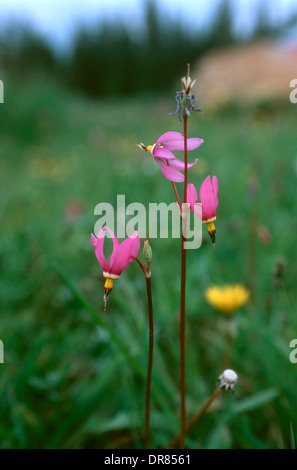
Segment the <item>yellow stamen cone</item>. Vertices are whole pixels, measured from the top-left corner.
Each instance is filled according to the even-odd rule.
[[[213,222],[209,222],[211,223],[207,223],[207,229],[209,234],[211,238],[212,244],[213,242],[213,246],[215,249],[215,235],[216,231],[215,226]]]
[[[107,277],[104,285],[104,289],[107,291],[111,291],[113,287],[113,281],[114,283],[113,279],[112,279],[108,277]]]
[[[153,146],[151,145],[149,145],[145,147],[145,150],[150,153],[152,153]]]
[[[107,276],[104,286],[104,311],[106,311],[107,301],[109,295],[113,287],[113,284],[114,280],[108,277]]]

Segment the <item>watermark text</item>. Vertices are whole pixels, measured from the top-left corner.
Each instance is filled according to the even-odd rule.
[[[148,209],[142,204],[138,202],[131,203],[126,206],[125,201],[125,195],[117,195],[117,206],[115,211],[113,206],[109,203],[104,202],[97,204],[94,210],[95,215],[100,216],[94,226],[94,233],[97,237],[101,229],[106,225],[111,231],[115,233],[115,222],[116,224],[116,236],[119,238],[124,238],[132,235],[134,231],[138,232],[140,238],[170,238],[181,238],[181,232],[185,240],[184,245],[184,249],[196,249],[200,247],[202,242],[202,220],[191,212],[188,203],[182,204],[182,212],[177,203],[166,204],[165,202],[148,204]]]

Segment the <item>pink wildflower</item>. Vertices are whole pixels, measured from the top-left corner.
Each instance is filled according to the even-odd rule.
[[[160,164],[162,171],[164,177],[173,182],[184,182],[184,175],[180,172],[185,170],[185,163],[181,160],[175,157],[172,151],[184,151],[184,139],[183,135],[177,132],[170,131],[160,136],[155,144],[146,146],[143,144],[139,144],[140,148],[152,154],[158,164]],[[204,142],[203,139],[197,138],[189,138],[187,141],[187,150],[193,150],[199,147]],[[188,169],[197,163],[198,159],[197,159],[192,163],[187,164]]]
[[[109,228],[103,227],[100,231],[97,238],[91,233],[91,241],[95,249],[95,254],[103,270],[103,275],[106,279],[104,287],[105,292],[104,299],[106,310],[106,302],[109,294],[113,287],[113,281],[119,278],[121,274],[127,267],[137,257],[140,245],[140,239],[138,234],[136,231],[129,237],[120,243],[117,238]],[[104,255],[103,248],[106,230],[110,233],[113,241],[113,250],[109,260],[109,262],[107,262]]]
[[[214,245],[215,243],[215,235],[216,231],[214,223],[216,219],[216,210],[218,203],[217,192],[218,194],[218,185],[217,178],[213,175],[212,181],[209,175],[203,182],[200,189],[200,199],[202,204],[202,208],[196,203],[198,199],[197,192],[193,184],[189,184],[187,188],[187,201],[190,205],[190,209],[197,215],[201,218],[203,223],[207,224],[207,228],[211,238]]]

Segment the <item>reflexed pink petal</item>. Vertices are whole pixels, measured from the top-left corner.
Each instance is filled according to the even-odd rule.
[[[172,140],[164,145],[168,150],[178,150],[183,151],[184,149],[184,140],[182,136],[182,140]],[[187,150],[193,150],[199,147],[204,141],[203,139],[195,138],[191,138],[187,139]]]
[[[167,165],[166,161],[168,161],[164,159],[164,160],[161,159],[157,157],[155,159],[155,162],[161,165],[162,164],[166,164]]]
[[[111,267],[114,259],[117,255],[117,252],[120,244],[117,238],[113,232],[108,228],[107,229],[109,232],[113,241],[113,248],[112,253],[109,260],[109,268],[111,271]]]
[[[137,257],[140,245],[140,239],[138,233],[134,232],[132,236],[127,238],[123,242],[119,244],[112,262],[110,262],[110,271],[114,274],[120,275],[135,258]]]
[[[190,207],[191,211],[195,214],[201,219],[202,219],[202,204],[198,203],[197,204],[198,197],[196,189],[194,185],[192,184],[188,184],[187,189],[187,201],[190,205]]]
[[[97,242],[97,238],[92,234],[91,235],[91,241],[94,247],[96,247]]]
[[[183,142],[183,135],[180,133],[172,131],[170,131],[165,133],[159,137],[156,143],[156,145],[162,145],[167,144],[168,141],[173,140],[182,140]]]
[[[97,239],[92,233],[91,237],[91,241],[93,245],[95,248],[95,254],[103,270],[104,271],[108,272],[109,268],[108,264],[106,261],[103,250],[104,239],[106,228],[107,227],[103,227],[100,231]]]
[[[154,148],[153,153],[153,157],[157,157],[167,159],[175,159],[175,157],[170,151],[163,147],[158,147],[157,144]]]
[[[214,191],[215,196],[217,196],[218,190],[218,182],[216,176],[213,176],[212,180],[212,184]]]
[[[192,184],[188,184],[187,189],[187,201],[190,205],[190,209],[193,211],[194,207],[194,204],[197,202],[198,198],[196,189],[194,185]]]
[[[170,161],[169,164],[169,166],[176,169],[180,171],[184,171],[185,169],[185,164],[182,160],[175,158],[175,159]],[[197,163],[198,159],[197,159],[192,163],[188,163],[187,166],[188,169],[195,165]]]
[[[190,138],[188,139],[187,140],[187,149],[189,150],[193,150],[201,146],[204,142],[204,140],[199,138]]]
[[[99,238],[104,239],[105,237],[105,233],[107,229],[107,227],[105,226],[103,227],[102,227],[98,233],[97,238],[98,240]]]
[[[208,196],[208,194],[212,191],[211,180],[209,175],[203,182],[200,189],[200,196],[201,202],[203,198],[205,200]]]
[[[174,182],[183,182],[184,180],[184,175],[183,175],[177,170],[176,169],[164,164],[160,164],[160,165],[162,169],[163,176],[167,179]]]
[[[203,212],[202,205],[201,203],[195,203],[194,206],[193,210],[194,214],[196,214],[202,221],[202,216]]]
[[[107,227],[106,228],[108,231],[113,241],[113,251],[119,246],[119,242],[115,234]],[[99,233],[98,236],[99,238]],[[103,228],[105,228],[104,226]]]
[[[214,184],[215,188],[213,188],[210,177],[209,175],[204,181],[201,186],[200,193],[200,198],[202,203],[203,211],[203,220],[207,220],[212,218],[216,216],[216,210],[218,203],[218,199],[215,193],[215,190],[217,193],[218,186],[216,177],[215,176]]]
[[[218,203],[218,199],[217,195],[218,191],[218,182],[216,177],[214,176],[212,179],[212,184],[214,192],[215,200],[215,205],[217,209]]]

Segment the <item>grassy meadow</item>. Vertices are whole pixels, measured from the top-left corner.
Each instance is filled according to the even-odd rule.
[[[89,239],[97,218],[93,211],[98,202],[109,202],[116,207],[117,194],[126,196],[126,203],[174,202],[173,189],[150,156],[136,148],[137,143],[153,144],[160,135],[170,130],[183,132],[178,118],[167,115],[175,109],[175,92],[95,100],[67,91],[55,84],[41,79],[19,87],[5,82],[5,103],[0,105],[0,198],[1,227],[0,250],[1,275],[0,280],[1,309],[0,338],[3,342],[5,363],[0,364],[0,448],[142,448],[148,337],[145,280],[136,262],[132,263],[115,284],[109,299],[107,311],[103,312],[103,276]],[[218,377],[224,368],[233,368],[240,378],[235,394],[223,393],[187,436],[187,448],[270,449],[291,448],[290,423],[297,434],[296,364],[290,362],[290,341],[297,337],[296,282],[296,181],[297,175],[296,106],[288,103],[245,109],[235,108],[191,114],[188,136],[204,138],[204,145],[189,154],[191,162],[197,155],[199,161],[189,173],[189,181],[199,187],[208,174],[217,176],[219,183],[216,247],[214,251],[205,228],[201,248],[188,252],[186,353],[187,411],[190,419],[213,392]],[[151,408],[151,448],[163,448],[179,431],[179,332],[180,240],[170,239],[153,239],[152,283],[155,324],[155,342]],[[253,293],[248,303],[231,317],[224,316],[205,302],[204,291],[209,285],[245,284]],[[279,259],[286,264],[284,278],[276,280],[275,271]]]

